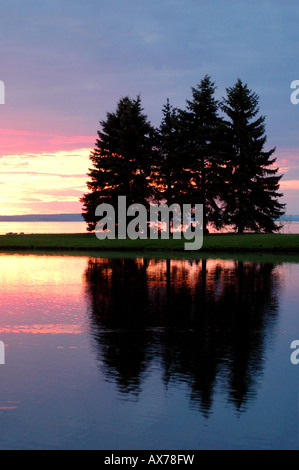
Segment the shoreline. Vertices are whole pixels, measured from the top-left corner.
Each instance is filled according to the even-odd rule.
[[[160,240],[142,239],[132,240],[128,239],[122,240],[98,240],[94,233],[86,233],[70,234],[18,234],[0,235],[0,252],[20,251],[27,252],[45,251],[88,252],[86,251],[99,252],[115,251],[120,252],[140,252],[144,253],[148,252],[163,253],[184,253],[186,256],[203,253],[215,253],[220,252],[233,254],[238,253],[299,254],[299,234],[239,234],[231,233],[211,234],[204,236],[202,249],[196,250],[184,250],[184,243],[191,241],[185,239],[177,240],[172,239],[166,240]]]

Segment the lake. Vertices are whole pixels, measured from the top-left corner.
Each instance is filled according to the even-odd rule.
[[[132,254],[125,258],[109,255],[98,257],[60,255],[0,254],[0,292],[1,298],[0,339],[5,345],[5,364],[0,366],[1,387],[0,391],[1,449],[64,449],[134,450],[261,449],[299,449],[298,392],[299,366],[291,363],[291,343],[299,338],[298,318],[299,290],[299,264],[291,259],[284,261],[279,258],[228,258],[147,257]]]
[[[55,233],[53,234],[62,233],[86,233],[86,223],[81,221],[75,222],[40,222],[42,221],[28,222],[24,221],[18,222],[12,222],[0,222],[0,235],[4,235],[10,232],[18,233],[22,232],[26,234],[40,234]],[[290,223],[285,223],[281,233],[290,233],[299,234],[299,222],[288,222]],[[213,228],[210,227],[210,231],[214,232]],[[225,231],[229,229],[223,230]]]

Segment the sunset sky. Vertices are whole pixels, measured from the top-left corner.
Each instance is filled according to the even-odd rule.
[[[191,87],[196,86],[205,74],[209,74],[217,86],[217,99],[225,95],[225,88],[234,85],[239,77],[260,96],[260,111],[266,118],[267,149],[276,147],[277,164],[284,175],[281,186],[288,214],[299,214],[299,106],[291,103],[291,82],[299,79],[299,6],[297,1],[261,0],[117,0],[12,0],[1,3],[0,28],[0,80],[5,84],[5,104],[0,104],[1,208],[0,215],[43,213],[81,213],[79,198],[86,190],[86,174],[90,164],[88,156],[95,143],[99,122],[106,118],[106,112],[114,111],[119,98],[128,95],[134,99],[140,92],[144,110],[153,125],[158,126],[162,116],[161,110],[168,97],[173,106],[184,107],[191,94]]]

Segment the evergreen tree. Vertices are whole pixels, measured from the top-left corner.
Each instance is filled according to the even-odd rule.
[[[182,219],[182,205],[185,203],[190,203],[190,192],[189,187],[190,181],[188,171],[185,167],[184,154],[182,151],[182,135],[181,122],[178,109],[171,106],[168,98],[162,110],[163,117],[160,126],[156,131],[156,141],[155,164],[153,167],[152,179],[153,185],[153,199],[157,202],[166,203],[169,207],[173,204],[181,206],[181,219],[175,221],[171,216],[171,228],[174,222],[181,225],[181,230],[183,230]]]
[[[149,183],[150,171],[152,163],[152,147],[154,130],[144,114],[142,109],[140,95],[135,100],[125,97],[120,100],[114,113],[107,113],[106,120],[100,122],[102,130],[98,132],[95,148],[90,155],[92,166],[88,174],[90,179],[86,182],[89,192],[80,199],[83,204],[83,216],[88,225],[87,230],[93,231],[96,225],[95,208],[102,203],[110,203],[117,211],[118,196],[126,196],[128,206],[134,203],[139,203],[147,206],[151,191]]]
[[[192,89],[192,100],[187,100],[187,109],[181,112],[181,124],[183,144],[185,159],[185,167],[188,183],[189,202],[203,204],[203,229],[207,232],[207,225],[209,222],[220,228],[221,220],[221,216],[220,191],[224,176],[224,168],[220,151],[222,121],[218,114],[219,104],[215,97],[215,92],[216,88],[210,77],[206,75],[197,87]]]
[[[234,86],[226,89],[227,94],[222,103],[222,108],[227,117],[226,124],[227,166],[230,171],[230,176],[227,181],[225,193],[223,195],[225,202],[225,212],[226,222],[233,225],[239,234],[247,230],[257,232],[272,232],[277,231],[278,227],[275,222],[284,212],[284,205],[277,200],[283,195],[279,193],[279,182],[282,176],[277,176],[278,168],[272,167],[277,159],[272,156],[276,149],[265,151],[264,146],[266,142],[265,127],[265,116],[259,116],[258,95],[249,89],[239,78]]]

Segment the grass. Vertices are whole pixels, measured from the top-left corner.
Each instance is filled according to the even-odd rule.
[[[178,252],[193,253],[184,250],[184,239],[180,240],[149,240],[132,240],[128,239],[124,240],[105,240],[101,241],[96,238],[95,234],[85,233],[87,234],[39,234],[17,235],[4,235],[0,236],[0,251],[4,252],[9,251],[79,251],[84,252],[88,251],[99,252],[107,251],[130,252]],[[299,254],[299,234],[231,234],[224,233],[222,234],[210,234],[204,237],[203,246],[197,253],[206,252],[210,253],[214,252],[245,253],[251,252],[256,253],[278,253]]]

